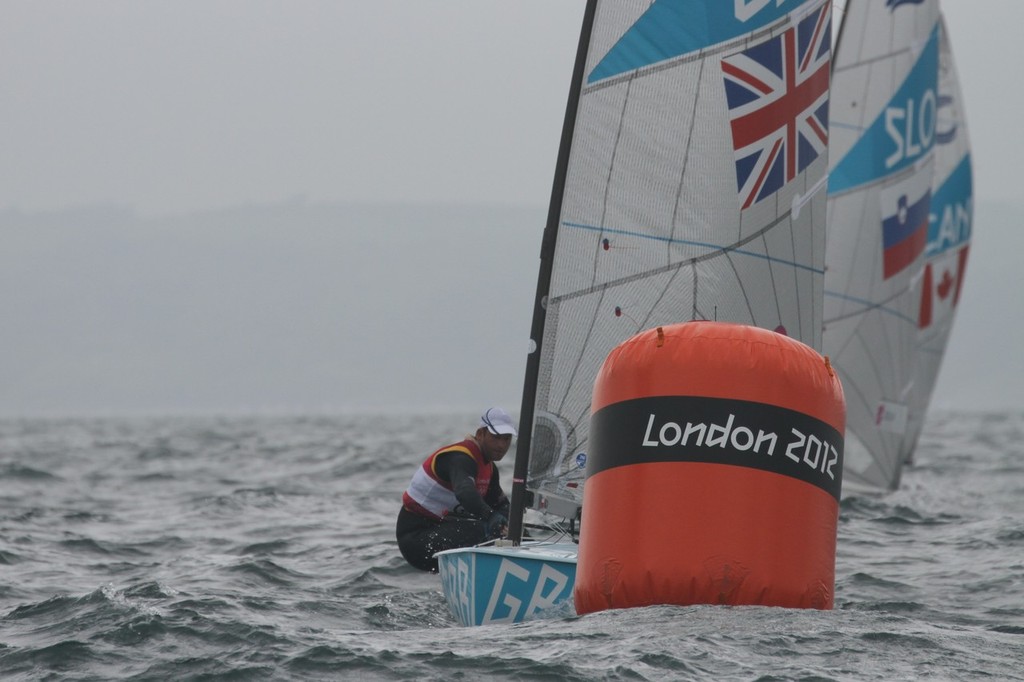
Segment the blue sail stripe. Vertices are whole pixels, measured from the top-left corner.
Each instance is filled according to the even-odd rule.
[[[932,196],[930,211],[926,255],[932,257],[970,241],[972,229],[972,190],[973,186],[971,158],[968,153]],[[944,224],[944,220],[948,217],[953,225]]]
[[[927,106],[930,96],[935,96],[938,86],[938,51],[939,29],[936,23],[919,58],[897,91],[860,138],[830,172],[829,193],[842,192],[891,175],[912,165],[930,151],[934,144],[934,132],[930,140],[919,139],[924,133],[920,128],[921,107]],[[887,112],[891,109],[911,119],[909,124],[900,118],[897,133],[909,132],[911,139],[893,139],[892,134],[892,122],[887,121]],[[930,119],[924,126],[934,131],[935,102],[932,109],[926,113]],[[911,154],[911,144],[919,147]],[[842,126],[840,122],[833,121],[832,126]],[[917,108],[908,109],[908,104]]]
[[[739,10],[732,0],[716,0],[712,2],[695,2],[691,0],[655,0],[600,61],[586,79],[589,84],[697,51],[755,31],[787,15],[803,3],[792,0],[765,2],[761,8],[749,10],[751,16],[737,17]]]

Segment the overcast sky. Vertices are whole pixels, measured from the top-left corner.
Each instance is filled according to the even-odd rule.
[[[546,205],[584,0],[275,0],[73,1],[3,0],[0,4],[0,206],[32,210],[100,203],[130,205],[148,213],[175,212],[303,197],[313,201],[415,201]],[[1017,151],[1024,89],[1012,85],[1013,65],[1021,64],[1019,46],[1024,4],[1019,0],[946,0],[944,6],[964,88],[976,160],[977,197],[1019,199]]]
[[[427,3],[410,0],[205,0],[56,2],[3,0],[0,27],[0,150],[0,205],[30,210],[103,202],[132,205],[146,212],[174,212],[304,197],[312,201],[372,201],[489,202],[546,205],[583,4],[580,0],[435,0]]]
[[[547,204],[584,0],[178,0],[161,2],[132,0],[0,0],[0,208],[33,213],[100,205],[127,207],[150,219],[223,208],[296,202],[428,202],[436,204],[496,204],[542,210]],[[948,0],[943,4],[964,92],[975,161],[975,195],[979,202],[1023,207],[1019,162],[1024,89],[1015,86],[1024,0]],[[997,322],[992,305],[988,317],[973,318],[968,331],[956,330],[951,348],[958,366],[943,375],[939,390],[947,405],[973,379],[976,393],[1024,407],[1020,356],[1021,321]],[[986,305],[1004,293],[985,290],[985,252],[1012,250],[991,240],[999,233],[979,224],[964,301]],[[991,377],[964,369],[965,359],[1004,352],[1001,375],[993,380],[1013,389],[993,393]],[[1003,346],[987,353],[968,346],[998,326]],[[531,287],[535,279],[532,261],[523,275]]]

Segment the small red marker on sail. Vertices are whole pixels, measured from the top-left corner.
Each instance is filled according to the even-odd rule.
[[[636,319],[635,319],[627,312],[620,306],[614,306],[614,313],[615,317],[619,318],[624,317],[635,325],[636,325],[639,329],[640,325]]]
[[[613,245],[611,241],[607,238],[602,238],[601,243],[602,249],[605,251],[618,250],[616,251],[627,250],[633,250],[639,247],[633,246],[621,246]]]

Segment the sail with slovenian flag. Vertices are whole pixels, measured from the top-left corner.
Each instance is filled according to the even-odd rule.
[[[830,119],[830,162],[823,349],[841,376],[847,403],[844,485],[848,490],[896,488],[913,444],[910,432],[920,406],[914,402],[925,253],[932,211],[936,145],[938,137],[940,30],[938,0],[892,1],[847,0],[840,9],[842,20],[833,61]]]

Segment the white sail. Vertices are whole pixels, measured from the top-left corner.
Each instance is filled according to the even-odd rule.
[[[597,1],[561,186],[557,184],[549,230],[555,229],[548,290],[539,295],[543,317],[535,395],[524,396],[524,417],[532,416],[527,484],[536,508],[566,515],[582,500],[593,379],[610,349],[645,328],[697,319],[737,322],[779,331],[820,350],[821,344],[831,30],[828,0],[708,0],[613,0]]]
[[[970,147],[963,101],[946,26],[943,20],[940,27],[937,124],[935,136],[934,173],[928,232],[918,316],[917,354],[913,378],[907,457],[912,456],[922,428],[951,331],[964,280],[973,226],[973,189]]]
[[[825,304],[824,351],[839,372],[848,404],[844,488],[896,488],[908,449],[918,338],[918,319],[933,170],[938,102],[938,0],[847,0],[833,63]]]
[[[526,506],[572,520],[583,498],[591,398],[595,377],[611,349],[645,328],[697,319],[739,322],[784,332],[818,349],[821,343],[831,33],[830,0],[588,0],[542,249],[513,480],[509,535],[513,546],[521,541]],[[461,623],[519,622],[571,606],[576,562],[575,543],[550,544],[535,535],[519,546],[461,548],[437,554],[446,598]]]

